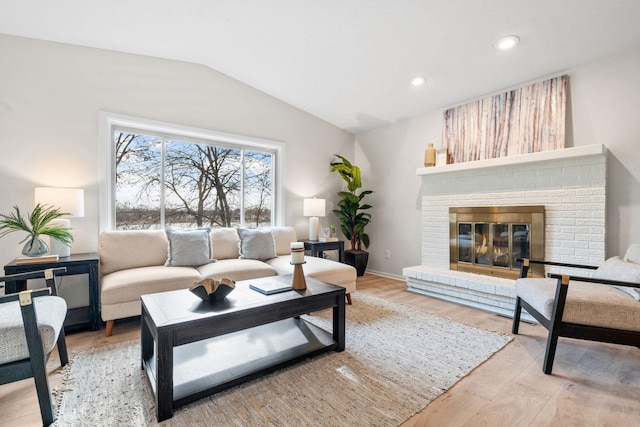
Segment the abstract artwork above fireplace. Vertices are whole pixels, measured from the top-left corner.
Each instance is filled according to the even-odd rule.
[[[509,91],[446,110],[444,114],[443,137],[443,148],[447,149],[449,163],[457,163],[496,158],[565,148],[565,133],[567,86],[568,76],[561,76]]]

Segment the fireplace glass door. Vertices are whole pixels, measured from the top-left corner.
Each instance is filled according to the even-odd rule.
[[[544,259],[544,206],[519,206],[501,207],[471,207],[449,208],[450,234],[450,269],[509,278],[518,278],[520,263],[516,262],[518,258]],[[535,264],[529,271],[532,277],[544,277],[544,266]]]
[[[530,224],[494,223],[466,223],[458,222],[458,262],[495,267],[509,268],[517,268],[516,258],[530,258]]]

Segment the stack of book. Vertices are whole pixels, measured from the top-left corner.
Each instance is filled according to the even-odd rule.
[[[59,259],[59,255],[46,254],[41,256],[31,257],[24,256],[16,258],[16,265],[32,264],[43,263],[57,262]]]

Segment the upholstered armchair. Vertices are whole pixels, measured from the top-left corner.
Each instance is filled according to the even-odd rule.
[[[599,267],[524,259],[518,259],[521,263],[520,278],[516,280],[516,301],[513,320],[512,333],[518,334],[521,311],[523,308],[536,319],[548,332],[543,370],[545,374],[550,374],[552,370],[558,338],[565,337],[635,346],[640,347],[640,245],[632,245],[623,259],[616,257],[611,258]],[[584,271],[578,275],[560,274],[548,274],[548,278],[527,278],[530,264],[542,264],[572,271]]]
[[[48,287],[34,291],[28,290],[0,297],[0,385],[33,377],[35,382],[43,425],[50,425],[55,420],[55,413],[49,389],[46,366],[49,355],[57,343],[61,365],[67,365],[68,359],[63,324],[67,310],[65,301],[56,295],[55,273],[64,272],[64,268],[18,274],[0,278],[0,282],[41,278],[45,278]]]

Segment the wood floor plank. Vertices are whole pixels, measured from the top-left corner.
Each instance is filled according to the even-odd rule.
[[[402,424],[402,427],[453,426],[640,426],[640,348],[566,339],[560,338],[553,375],[543,375],[542,368],[546,336],[546,329],[522,322],[519,335],[513,336],[513,341],[421,411]],[[511,319],[471,308],[408,292],[404,281],[368,274],[358,279],[357,291],[412,307],[422,311],[511,336]],[[25,427],[41,425],[37,399],[32,379],[0,386],[0,426]],[[113,337],[104,337],[104,331],[71,333],[67,337],[68,346],[71,353],[139,338],[139,319],[116,321]],[[59,387],[62,381],[57,354],[53,354],[47,365],[51,387]]]

